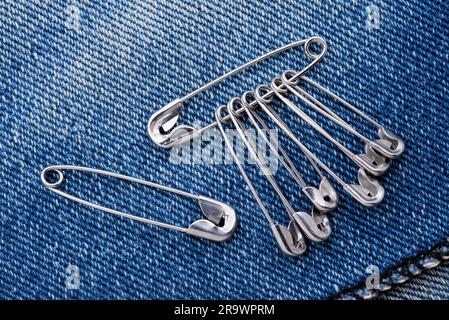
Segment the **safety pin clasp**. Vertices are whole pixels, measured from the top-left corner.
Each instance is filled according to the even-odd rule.
[[[371,174],[377,177],[383,175],[387,172],[391,162],[389,158],[385,158],[375,151],[373,150],[374,148],[371,143],[369,144],[365,144],[365,153],[357,155],[353,157],[354,162]]]
[[[134,220],[181,232],[214,241],[223,241],[229,238],[235,230],[237,221],[235,211],[228,205],[219,201],[200,195],[196,195],[162,185],[128,176],[102,170],[78,166],[62,165],[46,167],[42,172],[40,178],[45,187],[54,192],[68,199],[93,208],[109,213]],[[63,170],[74,170],[107,176],[144,185],[176,194],[189,198],[197,200],[201,210],[207,219],[201,219],[194,222],[186,228],[149,219],[127,213],[84,200],[58,189],[64,180]],[[48,176],[50,172],[54,172],[57,176],[57,180],[53,182],[48,181]]]
[[[297,212],[293,215],[294,221],[298,224],[300,228],[309,239],[316,242],[320,242],[325,240],[331,235],[332,231],[329,219],[326,214],[319,211],[314,207],[312,209],[312,214],[308,214],[304,212]]]
[[[291,256],[297,256],[301,255],[306,251],[307,247],[306,243],[298,226],[296,222],[292,220],[289,224],[287,229],[284,225],[272,224],[271,228],[276,240],[278,246],[284,254]]]
[[[147,125],[148,135],[150,136],[154,143],[164,148],[169,149],[178,144],[190,139],[196,135],[197,129],[187,125],[177,125],[177,124],[183,104],[182,100],[178,99],[175,99],[164,107],[152,115]]]
[[[214,241],[223,241],[228,239],[232,234],[236,226],[236,214],[232,207],[213,199],[203,196],[199,196],[198,199],[200,207],[203,213],[208,219],[203,219],[193,222],[187,229],[186,233],[195,236],[200,237]]]
[[[397,135],[382,126],[380,126],[378,130],[378,135],[381,139],[376,140],[371,142],[370,145],[376,152],[385,157],[393,159],[398,158],[401,156],[405,149],[405,144],[401,138]]]
[[[368,207],[372,207],[377,205],[383,200],[385,191],[383,187],[376,178],[370,176],[362,169],[358,169],[358,178],[359,184],[348,184],[344,186],[347,192],[351,194],[354,198],[362,204]]]
[[[310,186],[303,188],[304,193],[318,210],[324,213],[330,212],[336,208],[338,204],[339,200],[338,194],[327,178],[323,177],[320,183],[319,189],[314,187]]]

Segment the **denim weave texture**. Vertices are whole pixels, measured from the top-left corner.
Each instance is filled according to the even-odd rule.
[[[447,238],[449,228],[448,199],[449,120],[448,99],[448,2],[411,0],[247,1],[190,0],[182,1],[84,1],[0,0],[0,299],[324,299],[367,278],[366,267],[376,265],[381,272]],[[157,147],[146,134],[147,119],[162,106],[269,50],[311,36],[322,36],[330,46],[326,57],[307,75],[339,94],[404,139],[407,149],[381,180],[387,192],[384,201],[377,208],[363,208],[333,182],[341,197],[340,205],[330,216],[334,232],[326,242],[309,245],[308,251],[298,259],[284,256],[276,246],[273,235],[235,165],[171,164],[169,151]],[[238,215],[238,228],[231,239],[223,243],[216,243],[121,218],[74,203],[44,188],[39,177],[43,168],[57,164],[81,165],[121,173],[218,199],[232,206]],[[185,227],[202,216],[196,202],[145,187],[85,173],[66,172],[62,189],[82,198],[128,212]],[[181,115],[182,124],[211,123],[216,107],[289,69],[299,70],[310,62],[300,47],[265,61],[188,101]],[[280,104],[274,106],[300,139],[347,182],[356,181],[357,168],[340,152]],[[268,184],[252,165],[247,168],[275,221],[287,223],[287,215]],[[316,175],[293,142],[280,134],[279,139],[308,182],[318,182]],[[311,210],[299,189],[282,169],[275,176],[296,209]],[[341,142],[356,153],[363,152],[363,144],[338,127],[311,113]],[[328,105],[354,122],[358,130],[375,139],[376,130],[327,98]],[[80,272],[80,288],[73,290],[66,288],[66,267],[76,265]],[[435,297],[448,296],[447,286],[425,283],[413,287]],[[379,23],[373,26],[367,7],[378,7]]]

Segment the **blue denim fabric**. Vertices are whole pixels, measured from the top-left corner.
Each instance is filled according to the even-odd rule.
[[[380,294],[379,299],[386,300],[449,300],[449,264],[447,263],[438,267],[421,276],[386,293]]]
[[[377,265],[382,271],[446,238],[449,224],[448,205],[448,76],[447,1],[392,0],[388,1],[275,1],[271,0],[255,2],[211,0],[165,1],[84,1],[0,0],[0,225],[0,297],[8,299],[51,298],[216,299],[323,299],[368,277],[365,270],[368,265]],[[329,44],[328,56],[308,75],[347,99],[405,139],[407,150],[403,157],[394,163],[382,182],[386,189],[386,198],[377,208],[370,209],[360,206],[338,187],[343,200],[331,217],[334,232],[326,242],[312,245],[304,256],[297,258],[284,257],[276,247],[272,234],[234,165],[174,165],[169,163],[169,152],[154,145],[146,135],[146,123],[151,114],[170,101],[187,93],[227,71],[271,49],[313,35],[323,36]],[[218,199],[230,204],[239,215],[239,226],[231,241],[218,244],[120,218],[75,204],[45,189],[39,178],[42,168],[54,164],[71,164],[95,167],[139,177]],[[145,188],[85,174],[68,173],[66,184],[72,193],[132,213],[186,226],[200,215],[197,206],[190,201]],[[189,125],[198,119],[203,125],[209,123],[217,106],[288,69],[300,69],[307,61],[301,50],[297,49],[266,61],[195,98],[183,111],[182,120]],[[285,108],[278,107],[280,113],[304,142],[340,175],[349,181],[355,181],[356,168],[334,148],[307,128]],[[280,222],[286,218],[267,183],[258,178],[262,197]],[[316,178],[296,147],[287,138],[280,139],[308,180]],[[284,172],[279,172],[279,182],[288,192],[294,204],[309,211],[297,188]],[[80,289],[66,289],[66,267],[74,264],[80,269]],[[362,145],[336,127],[332,133],[353,150],[362,151]],[[374,29],[368,22],[367,6],[375,4],[380,10],[380,24]],[[374,138],[374,128],[361,121],[359,128]],[[79,25],[70,18],[78,9],[80,16]],[[448,289],[437,287],[439,294]]]

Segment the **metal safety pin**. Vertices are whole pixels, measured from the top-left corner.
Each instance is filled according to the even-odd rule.
[[[266,177],[272,185],[275,191],[280,197],[292,219],[294,221],[299,225],[301,230],[305,233],[307,237],[313,241],[322,241],[328,238],[331,232],[330,223],[325,213],[335,209],[338,203],[338,199],[337,194],[330,184],[323,188],[323,183],[321,190],[307,186],[303,187],[303,191],[313,204],[312,213],[308,214],[304,212],[295,211],[277,184],[274,177],[269,172],[265,172]],[[243,131],[244,127],[242,123],[237,118],[233,106],[237,103],[244,107],[246,107],[242,100],[237,98],[228,103],[228,111],[231,115],[231,119],[244,143],[253,157],[258,157],[257,162],[259,166],[264,166],[263,161],[246,138]],[[314,193],[304,191],[309,189],[314,189]],[[285,168],[291,173],[290,168]],[[325,209],[322,211],[319,209],[321,208]],[[314,198],[310,196],[314,194]],[[291,165],[295,168],[292,162]]]
[[[268,145],[276,157],[301,188],[303,192],[316,208],[321,212],[325,213],[334,210],[337,206],[339,200],[337,193],[326,177],[322,176],[319,188],[312,187],[307,185],[290,158],[282,147],[278,143],[273,144],[263,132],[262,127],[268,134],[269,130],[268,127],[264,120],[254,111],[250,107],[249,100],[251,96],[255,101],[254,92],[246,91],[241,98],[241,102],[245,110],[247,116],[252,125],[256,128],[259,136],[261,136]]]
[[[148,122],[147,131],[150,137],[154,143],[164,148],[170,148],[185,141],[192,139],[207,130],[216,126],[218,122],[214,122],[202,128],[198,129],[188,125],[177,125],[182,107],[183,103],[202,92],[219,83],[237,73],[242,71],[259,62],[284,51],[299,46],[304,46],[304,51],[307,56],[314,60],[303,69],[295,75],[295,80],[312,68],[315,64],[321,61],[327,51],[327,45],[323,38],[317,37],[310,38],[297,41],[276,49],[257,58],[232,70],[218,78],[210,82],[181,98],[172,101],[151,116]],[[317,53],[312,52],[310,47],[313,43],[317,43],[321,45],[321,51]],[[245,110],[241,109],[236,111],[240,115]],[[225,121],[229,120],[227,115]]]
[[[282,237],[278,232],[289,230],[292,239],[302,239],[302,232],[313,241],[322,241],[328,238],[331,232],[330,223],[326,214],[319,211],[314,207],[311,214],[295,211],[290,203],[285,196],[263,160],[255,150],[252,145],[246,137],[244,131],[244,126],[235,114],[236,110],[232,108],[236,103],[243,107],[240,98],[234,98],[227,104],[227,111],[240,137],[243,141],[249,152],[256,162],[259,168],[263,171],[264,175],[271,185],[283,204],[291,219],[288,229],[284,228],[280,228],[272,222],[271,218],[268,218],[272,227],[273,232],[275,232],[276,239],[282,242],[278,245],[285,253],[290,254],[293,252],[300,254],[304,252],[306,248],[306,244],[301,242],[301,250],[296,252],[297,247],[289,248],[284,241],[290,238],[284,233]],[[230,143],[225,144],[230,148]],[[255,191],[255,189],[250,187],[250,190]],[[236,162],[239,163],[238,159],[235,157]],[[264,211],[264,205],[260,206]],[[224,136],[225,142],[228,138]],[[296,223],[299,229],[294,226]],[[242,167],[240,172],[244,171]],[[234,154],[230,149],[231,154]],[[245,173],[244,178],[247,177]],[[259,197],[255,195],[256,199]],[[291,234],[293,232],[296,234]]]
[[[244,106],[240,98],[234,98],[228,103],[227,108],[228,113],[238,133],[251,155],[255,160],[259,167],[263,172],[265,176],[281,200],[291,218],[299,225],[301,230],[305,233],[308,238],[314,241],[323,241],[331,234],[330,224],[326,214],[320,212],[314,207],[311,215],[304,212],[295,211],[292,206],[281,190],[275,179],[262,159],[247,138],[244,132],[245,128],[242,122],[237,118],[236,111],[233,107],[237,104],[241,107],[245,107]]]
[[[78,166],[64,165],[56,165],[45,168],[42,172],[40,178],[45,187],[54,192],[66,198],[84,205],[106,212],[134,220],[177,231],[183,232],[193,236],[201,237],[213,241],[223,241],[228,239],[232,234],[236,226],[236,215],[233,209],[228,205],[213,199],[200,195],[196,195],[162,185],[132,177],[106,171],[102,170]],[[133,215],[126,213],[84,200],[69,194],[58,189],[64,180],[64,176],[62,170],[74,170],[92,173],[116,178],[144,185],[169,192],[198,201],[201,210],[207,219],[201,219],[194,222],[187,228],[177,226]],[[48,181],[48,175],[51,171],[57,174],[57,180],[53,182]]]
[[[272,80],[270,85],[276,97],[283,102],[286,106],[317,131],[336,146],[347,156],[361,168],[362,168],[369,173],[375,176],[380,176],[386,173],[386,172],[389,167],[390,162],[379,156],[369,148],[365,148],[366,153],[358,155],[356,155],[338,141],[297,106],[286,97],[283,95],[289,91],[295,91],[287,82],[283,83],[281,78],[277,77]],[[308,100],[299,95],[302,98],[307,102],[309,102]],[[281,84],[283,84],[285,88],[281,88]]]
[[[265,94],[270,88],[266,85],[261,85],[256,88],[255,93],[256,101],[261,108],[273,121],[301,150],[308,158],[313,160],[314,163],[325,171],[347,191],[352,197],[365,206],[370,207],[377,205],[383,200],[384,194],[384,189],[381,185],[378,180],[373,177],[368,176],[363,169],[359,169],[357,175],[359,184],[348,184],[344,181],[328,167],[311,152],[308,148],[304,146],[287,125],[273,109],[267,106],[272,102],[273,96],[265,98]]]
[[[275,223],[257,192],[236,154],[230,141],[226,134],[222,124],[230,121],[225,119],[221,116],[222,110],[226,108],[226,106],[222,106],[217,109],[215,115],[217,126],[224,140],[226,147],[235,161],[244,180],[254,197],[264,216],[269,223],[278,245],[282,252],[291,256],[298,256],[304,253],[307,248],[304,238],[297,224],[292,220],[287,227]],[[227,115],[226,118],[231,119]]]
[[[339,117],[328,108],[326,107],[315,98],[303,90],[299,90],[319,108],[328,113],[333,119],[337,123],[364,141],[371,148],[384,157],[392,159],[400,157],[405,148],[405,144],[401,138],[389,130],[384,127],[361,111],[331,91],[303,75],[301,79],[313,86],[324,92],[348,109],[360,116],[378,128],[378,135],[380,139],[372,141],[362,135],[352,128],[349,124]],[[282,77],[283,81],[286,81],[297,80],[292,78],[288,79],[287,76],[293,77],[295,75],[294,71],[289,73],[284,73]]]

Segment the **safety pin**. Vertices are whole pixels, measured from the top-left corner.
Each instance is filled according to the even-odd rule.
[[[169,148],[198,136],[205,131],[216,126],[218,122],[214,122],[202,128],[198,129],[188,125],[177,125],[182,107],[184,102],[215,85],[259,62],[289,49],[299,46],[304,46],[304,51],[307,56],[314,60],[294,76],[294,80],[298,78],[313,67],[317,63],[321,61],[327,51],[327,45],[323,38],[317,37],[310,38],[297,41],[276,49],[265,54],[232,70],[181,98],[176,99],[172,101],[151,116],[148,122],[147,131],[153,142],[163,148]],[[310,46],[314,43],[318,43],[321,47],[321,51],[317,53],[312,52]],[[236,112],[241,115],[244,111],[242,108]],[[227,115],[225,120],[229,120]]]
[[[264,120],[253,110],[250,107],[249,97],[253,97],[253,101],[255,100],[254,93],[247,90],[242,96],[240,100],[248,118],[251,123],[256,129],[258,136],[261,136],[268,145],[276,157],[296,182],[301,188],[303,192],[312,203],[320,212],[326,213],[336,209],[338,202],[338,196],[335,190],[330,183],[327,178],[322,175],[319,189],[307,185],[299,173],[296,167],[284,149],[277,143],[273,144],[263,132],[262,128],[268,133],[269,129]]]
[[[227,111],[240,137],[243,141],[249,152],[256,162],[273,188],[283,204],[292,221],[298,225],[300,230],[294,229],[298,234],[301,230],[307,237],[313,241],[322,241],[328,238],[331,232],[330,223],[325,213],[320,213],[314,206],[312,210],[312,214],[308,214],[304,212],[299,212],[295,211],[289,201],[285,196],[263,160],[255,150],[253,146],[245,136],[243,123],[238,119],[235,113],[237,111],[232,107],[237,104],[241,107],[245,107],[239,97],[230,100],[227,106]],[[296,235],[292,238],[299,238],[299,235]],[[238,158],[234,160],[238,163]],[[281,244],[281,248],[286,246]]]
[[[361,168],[365,169],[369,173],[375,176],[380,176],[386,173],[386,172],[389,167],[390,162],[382,157],[378,156],[375,152],[368,148],[365,148],[366,153],[358,155],[356,155],[338,141],[297,106],[282,94],[290,91],[294,91],[292,87],[287,83],[282,82],[281,78],[277,77],[271,81],[271,88],[276,96],[278,98],[291,110],[323,136],[330,141],[342,151],[347,156]],[[299,95],[306,103],[310,101]],[[283,83],[285,88],[281,88],[280,83]],[[323,114],[327,114],[324,111]]]
[[[200,237],[214,241],[223,241],[228,239],[232,234],[236,226],[236,215],[233,209],[228,205],[213,199],[200,195],[196,195],[172,188],[155,183],[123,175],[102,170],[78,166],[64,165],[56,165],[45,168],[42,172],[40,178],[45,187],[54,192],[66,198],[84,205],[106,212],[134,220],[177,231],[183,232],[193,236]],[[144,185],[169,192],[198,201],[201,210],[207,219],[201,219],[194,222],[187,228],[177,226],[133,215],[126,213],[84,200],[69,194],[58,189],[64,180],[64,176],[62,170],[73,170],[87,172],[116,178]],[[49,172],[53,172],[57,174],[57,180],[54,182],[47,181]]]
[[[313,86],[324,92],[348,109],[349,109],[378,128],[378,132],[377,133],[380,139],[372,141],[362,135],[352,128],[349,124],[339,117],[328,108],[326,107],[315,98],[303,90],[301,90],[310,100],[334,118],[333,120],[353,134],[365,141],[370,147],[384,157],[392,159],[400,157],[405,148],[405,144],[401,138],[368,116],[360,110],[326,88],[315,82],[304,75],[300,78]],[[291,72],[289,73],[284,73],[282,77],[284,83],[285,81],[289,82],[294,81],[299,78],[293,79],[295,72]],[[286,77],[290,75],[290,80]]]
[[[227,106],[227,110],[238,133],[251,155],[262,170],[265,176],[279,196],[292,220],[296,222],[309,239],[313,241],[322,241],[328,238],[331,232],[330,223],[326,215],[326,214],[320,212],[313,207],[311,216],[304,212],[295,211],[290,203],[284,194],[266,165],[247,138],[244,132],[245,128],[242,122],[237,118],[236,111],[233,106],[237,104],[241,107],[245,107],[240,98],[235,98],[230,100]]]
[[[275,223],[269,213],[268,210],[263,203],[236,154],[231,143],[226,134],[222,123],[226,123],[230,120],[225,120],[221,115],[222,111],[227,106],[222,106],[217,109],[215,115],[217,126],[224,140],[226,146],[229,152],[235,161],[244,180],[250,191],[253,195],[263,214],[269,223],[278,245],[282,252],[291,256],[298,256],[304,253],[307,248],[304,238],[297,224],[292,219],[287,227]],[[227,119],[231,117],[226,116]]]
[[[272,102],[273,95],[266,98],[264,93],[271,89],[266,85],[261,85],[256,88],[255,93],[256,100],[261,108],[272,120],[301,150],[308,158],[313,160],[314,163],[325,171],[335,180],[355,199],[362,204],[368,207],[371,207],[376,205],[382,201],[384,196],[384,189],[381,185],[378,180],[367,175],[364,169],[360,168],[357,176],[359,184],[347,184],[327,166],[312,153],[308,148],[304,146],[278,114],[272,109],[267,106]]]

